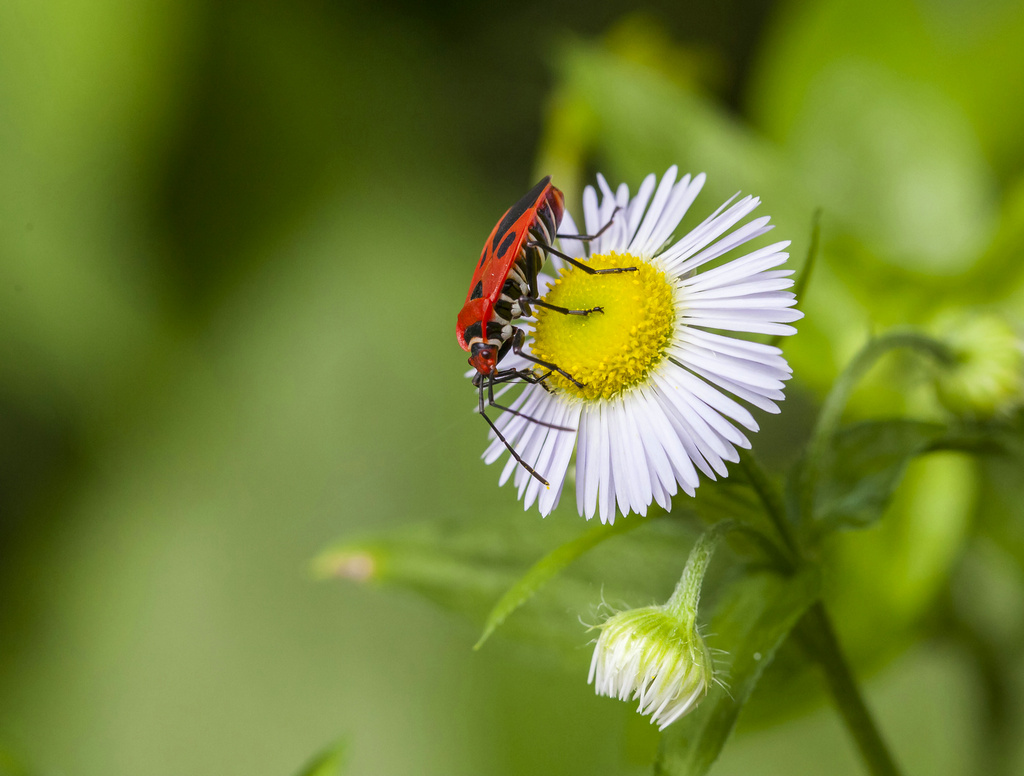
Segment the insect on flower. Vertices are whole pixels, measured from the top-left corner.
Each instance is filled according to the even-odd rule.
[[[792,270],[786,268],[788,240],[748,250],[744,245],[772,230],[768,215],[742,223],[759,204],[758,197],[731,198],[688,232],[673,236],[704,185],[704,174],[681,176],[673,165],[660,180],[653,174],[644,179],[633,197],[624,183],[614,190],[598,175],[599,190],[587,186],[582,197],[584,231],[593,233],[617,211],[613,226],[585,245],[563,237],[560,249],[595,270],[629,266],[631,274],[614,282],[579,270],[575,261],[544,287],[543,301],[568,308],[600,306],[604,314],[581,317],[560,315],[542,307],[521,324],[531,357],[558,364],[575,379],[553,370],[540,385],[527,385],[494,424],[503,437],[490,441],[483,460],[496,463],[511,445],[519,454],[506,460],[499,482],[503,484],[513,477],[525,509],[536,503],[544,516],[556,508],[575,455],[575,490],[579,514],[611,523],[617,514],[645,514],[653,501],[669,511],[678,489],[693,496],[703,475],[710,479],[729,476],[726,463],[740,461],[738,450],[752,446],[745,433],[758,431],[758,421],[744,404],[775,414],[792,371],[777,347],[747,339],[744,335],[791,336],[802,313],[794,309]],[[504,367],[532,368],[531,362],[510,353]],[[552,483],[544,489],[525,467],[540,468]],[[571,209],[563,215],[566,232],[575,230]],[[551,431],[552,426],[575,428],[573,433]]]
[[[505,213],[486,241],[474,272],[466,300],[458,316],[456,333],[459,345],[471,355],[468,362],[476,371],[472,380],[479,393],[478,411],[515,459],[534,477],[547,487],[547,481],[522,459],[512,446],[508,444],[486,413],[486,407],[491,406],[556,430],[575,431],[532,419],[509,407],[496,404],[493,386],[518,380],[536,384],[556,372],[582,389],[582,384],[554,363],[537,358],[523,351],[525,333],[512,322],[531,313],[531,306],[543,307],[564,315],[587,315],[602,312],[602,308],[574,309],[552,305],[539,299],[538,275],[548,253],[554,254],[590,275],[635,271],[635,267],[595,269],[555,249],[551,244],[555,237],[585,241],[596,239],[611,225],[614,214],[594,235],[558,235],[557,231],[564,213],[564,197],[547,175]],[[513,368],[499,369],[497,364],[510,350],[524,359],[549,371],[539,376],[530,369]]]

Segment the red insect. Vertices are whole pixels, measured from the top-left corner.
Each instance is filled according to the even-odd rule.
[[[554,237],[582,240],[596,239],[612,224],[611,219],[595,235],[558,235],[557,230],[564,213],[564,198],[562,192],[551,184],[547,175],[504,214],[486,241],[472,279],[465,303],[458,316],[456,333],[459,345],[470,354],[469,363],[476,371],[472,379],[479,392],[479,412],[518,462],[533,476],[547,486],[547,481],[523,461],[485,413],[485,386],[488,406],[521,415],[517,410],[494,403],[494,385],[519,380],[532,383],[540,382],[554,371],[581,386],[574,378],[555,364],[538,359],[522,350],[526,334],[513,324],[514,320],[531,314],[531,306],[544,307],[563,314],[584,315],[603,311],[599,307],[583,310],[572,310],[540,301],[537,277],[548,253],[558,256],[589,274],[611,274],[636,270],[632,267],[596,270],[552,247]],[[530,370],[512,368],[500,370],[497,363],[510,351],[550,371],[539,376]],[[527,418],[550,428],[571,431],[567,429]]]

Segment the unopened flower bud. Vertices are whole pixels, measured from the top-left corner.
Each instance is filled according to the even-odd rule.
[[[594,651],[588,682],[593,683],[598,694],[625,700],[639,700],[638,712],[647,715],[662,729],[692,710],[707,693],[714,678],[714,667],[710,653],[696,626],[697,611],[703,578],[721,535],[733,525],[733,521],[722,521],[704,532],[692,548],[682,575],[669,601],[663,605],[624,611],[611,616],[600,626],[601,632]]]
[[[969,315],[961,313],[943,319],[938,326],[940,336],[951,351],[952,363],[940,365],[936,377],[936,387],[939,400],[951,411],[962,415],[990,416],[1017,406],[1024,397],[1024,344],[1019,334],[1006,320],[994,315]]]
[[[601,633],[594,652],[588,681],[594,684],[598,694],[625,700],[639,700],[638,713],[651,715],[651,722],[664,728],[693,709],[706,694],[713,679],[713,663],[707,646],[689,617],[681,619],[666,605],[624,611],[614,615],[601,625]]]

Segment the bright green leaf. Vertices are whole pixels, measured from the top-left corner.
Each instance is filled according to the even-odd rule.
[[[803,182],[814,201],[822,206],[882,264],[877,273],[885,275],[889,265],[936,275],[952,275],[971,267],[990,239],[994,225],[994,183],[976,137],[955,104],[939,92],[864,61],[853,60],[834,63],[815,75],[788,144],[792,162],[790,172]]]
[[[653,521],[625,534],[633,515],[620,520],[618,540],[587,548],[588,539],[580,539],[592,530],[581,520],[565,516],[545,520],[520,514],[480,516],[471,521],[429,521],[408,526],[372,540],[344,544],[325,552],[314,563],[315,572],[321,577],[336,577],[409,590],[476,623],[484,623],[497,601],[517,584],[530,567],[557,548],[578,540],[590,552],[576,558],[556,579],[550,579],[543,595],[535,598],[506,624],[506,629],[535,641],[577,648],[584,634],[578,618],[593,618],[602,599],[615,606],[622,602],[650,601],[669,594],[684,564],[694,534],[700,529],[696,520],[680,519],[686,512],[669,520]]]
[[[952,99],[984,143],[986,154],[1000,166],[1019,163],[1022,151],[1019,140],[1024,120],[1024,79],[1018,77],[1024,65],[1024,48],[1020,43],[1024,27],[1024,6],[1011,0],[999,0],[984,4],[938,0],[863,0],[854,4],[843,0],[823,0],[816,2],[789,2],[775,18],[762,49],[766,55],[752,69],[754,77],[748,93],[757,120],[775,139],[785,140],[810,98],[812,85],[820,73],[837,63],[858,60],[871,63]]]
[[[560,66],[565,98],[587,108],[592,137],[599,143],[598,154],[613,167],[611,172],[639,180],[650,171],[661,172],[674,162],[684,171],[708,173],[706,188],[712,199],[725,199],[740,189],[749,192],[779,191],[793,180],[779,151],[720,110],[715,104],[656,71],[592,45],[578,43],[568,48]]]
[[[488,616],[483,633],[473,649],[479,649],[494,631],[517,609],[527,602],[539,590],[571,563],[603,541],[632,530],[644,524],[650,517],[633,516],[630,520],[621,520],[616,524],[610,525],[598,524],[580,536],[556,548],[532,566],[529,571],[512,586],[498,602]]]

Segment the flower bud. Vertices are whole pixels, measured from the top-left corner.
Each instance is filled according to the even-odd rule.
[[[664,728],[693,709],[706,694],[713,679],[713,662],[708,649],[693,623],[693,617],[679,615],[667,604],[625,611],[612,616],[600,626],[602,632],[595,647],[588,682],[594,683],[597,694],[625,700],[639,700],[638,713],[651,715],[651,722]]]
[[[1006,320],[994,315],[969,315],[962,313],[943,318],[938,326],[941,338],[950,349],[953,358],[952,363],[941,365],[936,376],[937,395],[945,407],[954,413],[986,417],[1009,410],[1019,404],[1024,396],[1024,344],[1019,334]]]

